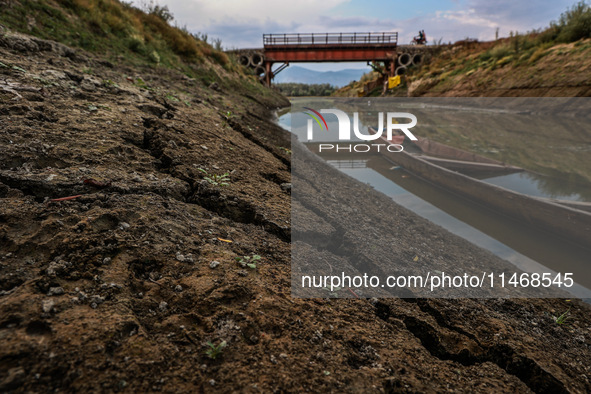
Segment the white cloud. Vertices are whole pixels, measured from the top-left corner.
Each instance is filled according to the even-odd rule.
[[[430,40],[442,38],[444,42],[460,40],[468,37],[483,40],[494,39],[496,27],[500,29],[500,36],[508,36],[510,31],[524,31],[547,26],[551,19],[556,19],[573,0],[550,0],[526,1],[504,0],[493,1],[487,0],[469,0],[457,2],[456,9],[444,11],[433,10],[419,17],[402,20],[394,20],[390,14],[379,18],[362,15],[344,17],[335,15],[334,8],[350,0],[303,0],[297,1],[261,0],[160,0],[160,4],[167,5],[174,15],[177,24],[186,26],[190,31],[207,33],[211,37],[220,37],[225,47],[261,47],[263,33],[288,33],[374,31],[399,31],[399,43],[408,43],[420,28],[425,30]]]
[[[482,15],[478,15],[474,9],[468,10],[454,11],[438,12],[436,14],[436,18],[459,23],[459,24],[464,25],[486,26],[492,28],[498,26],[498,23]]]
[[[295,1],[263,0],[161,0],[161,4],[166,4],[174,14],[176,20],[192,29],[204,30],[213,25],[231,25],[232,23],[247,24],[255,26],[262,25],[271,21],[284,24],[302,23],[314,17],[328,12],[335,7],[350,0],[324,0],[320,2],[316,0],[299,0]]]

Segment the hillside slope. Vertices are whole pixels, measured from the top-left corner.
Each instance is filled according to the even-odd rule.
[[[411,68],[408,74],[403,76],[401,85],[387,92],[386,96],[416,97],[420,96],[441,97],[583,97],[591,96],[591,39],[583,40],[571,43],[547,43],[543,45],[527,44],[534,39],[521,37],[516,39],[505,39],[494,42],[460,42],[450,46],[445,46],[424,65],[419,68]],[[359,82],[350,84],[336,91],[332,96],[355,97],[363,88],[364,83],[375,80],[379,77],[378,73],[372,72],[364,75]],[[381,85],[368,94],[373,97],[383,94]]]
[[[421,69],[407,77],[407,96],[494,96],[565,97],[591,96],[591,39],[565,44],[551,44],[527,47],[522,37],[521,42],[510,39],[492,43],[457,45],[444,50]]]

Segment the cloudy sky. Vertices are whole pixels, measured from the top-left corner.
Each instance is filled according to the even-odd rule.
[[[159,4],[168,6],[173,14],[178,25],[187,27],[190,31],[207,33],[211,37],[221,38],[225,48],[251,48],[262,47],[262,33],[359,32],[399,31],[399,42],[408,43],[419,29],[424,29],[429,40],[455,41],[468,37],[483,40],[494,39],[497,27],[501,37],[509,35],[510,31],[522,32],[547,26],[552,20],[556,20],[563,11],[574,4],[575,0],[366,0],[156,0]],[[326,64],[307,67],[318,69],[362,68],[363,64],[347,64],[335,65]]]

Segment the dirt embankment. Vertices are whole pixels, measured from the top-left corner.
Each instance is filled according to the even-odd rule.
[[[97,391],[150,392],[273,392],[331,391],[422,392],[426,391],[527,392],[590,392],[591,322],[588,306],[574,300],[374,300],[294,299],[290,297],[290,172],[289,135],[268,120],[272,108],[286,104],[285,100],[219,68],[214,73],[225,78],[209,85],[164,68],[133,68],[104,61],[59,45],[22,36],[0,39],[0,382],[0,392]],[[453,245],[455,251],[483,259],[494,258],[400,208],[400,227],[412,230],[413,244],[400,235],[401,254],[419,245]],[[214,359],[206,354],[207,342],[228,344]],[[240,265],[236,257],[261,255],[254,267]],[[558,326],[552,318],[570,309],[568,324]],[[372,199],[372,193],[361,193],[360,198]],[[80,195],[72,200],[51,200]]]
[[[474,43],[461,42],[451,47],[443,49],[440,53],[432,57],[429,63],[407,78],[406,85],[402,89],[408,96],[483,97],[585,97],[591,95],[591,39],[583,40],[567,44],[547,44],[543,45],[531,43],[533,38],[519,36],[511,39],[504,39],[496,42]]]
[[[402,79],[402,85],[387,91],[386,96],[409,97],[425,96],[430,97],[587,97],[591,95],[591,39],[581,40],[566,44],[538,43],[531,36],[517,36],[492,42],[483,42],[461,41],[449,46],[445,46],[426,57],[426,63],[419,67],[412,67]],[[347,97],[356,97],[363,89],[365,82],[379,79],[379,73],[372,72],[367,74],[357,83],[353,83],[336,91],[332,96]],[[366,93],[369,96],[379,96],[384,93],[381,85]]]

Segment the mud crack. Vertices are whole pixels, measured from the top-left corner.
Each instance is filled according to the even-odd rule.
[[[466,335],[465,331],[451,326],[446,327],[451,330],[456,341],[460,342],[462,337],[466,337],[466,342],[474,341],[478,345],[472,349],[465,347],[455,352],[449,348],[458,347],[449,340],[450,335],[445,335],[440,328],[416,317],[408,315],[398,315],[391,310],[390,306],[379,301],[376,305],[376,315],[385,322],[391,317],[397,318],[403,321],[408,331],[414,335],[431,355],[441,360],[457,362],[465,366],[470,366],[490,362],[495,364],[509,374],[517,377],[534,392],[549,393],[568,393],[567,389],[563,383],[533,360],[525,355],[519,353],[507,344],[502,344],[487,346],[481,344]]]

